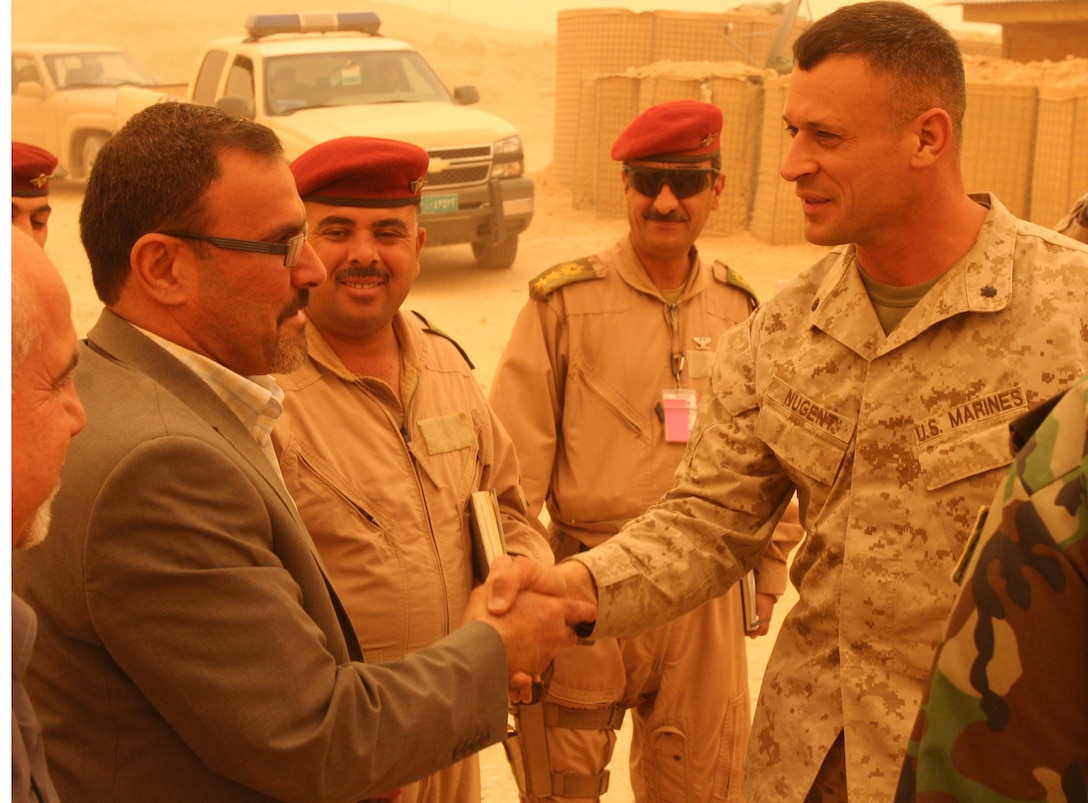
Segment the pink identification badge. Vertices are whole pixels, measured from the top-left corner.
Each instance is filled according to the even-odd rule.
[[[662,400],[665,438],[667,442],[682,442],[686,443],[689,439],[696,416],[696,394],[693,389],[681,388],[663,389]]]

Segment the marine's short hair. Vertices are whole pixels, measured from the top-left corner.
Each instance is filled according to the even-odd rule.
[[[818,20],[796,39],[793,46],[795,68],[808,71],[833,55],[857,55],[865,58],[874,73],[888,77],[891,82],[890,100],[896,123],[906,123],[929,108],[943,108],[953,121],[956,145],[962,142],[962,125],[966,104],[966,84],[962,56],[957,43],[948,30],[922,10],[894,0],[877,0],[843,7]]]

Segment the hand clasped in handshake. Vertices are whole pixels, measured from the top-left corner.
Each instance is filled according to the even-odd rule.
[[[504,642],[509,673],[511,701],[528,702],[531,698],[531,682],[542,675],[561,647],[574,644],[578,639],[571,626],[596,620],[596,589],[588,569],[582,564],[570,561],[554,567],[541,565],[529,559],[500,556],[493,561],[487,582],[473,591],[464,621],[483,621],[494,627]]]

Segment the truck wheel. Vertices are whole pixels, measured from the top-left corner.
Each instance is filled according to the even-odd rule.
[[[497,243],[486,241],[472,241],[472,250],[479,267],[486,269],[506,269],[512,265],[516,257],[518,245],[518,235],[513,235]]]
[[[85,180],[90,177],[91,170],[98,156],[99,152],[107,140],[107,136],[102,134],[91,134],[85,138],[81,152],[81,162],[82,176]]]

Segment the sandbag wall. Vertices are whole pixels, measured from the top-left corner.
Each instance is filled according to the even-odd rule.
[[[642,110],[659,102],[687,98],[715,103],[723,109],[722,157],[727,181],[720,208],[709,219],[705,232],[720,235],[749,230],[762,241],[773,245],[803,242],[802,217],[792,186],[781,178],[778,171],[790,143],[781,118],[789,77],[712,53],[736,53],[738,24],[721,15],[588,9],[558,13],[558,59],[553,171],[571,189],[573,206],[607,215],[624,214],[619,165],[608,158],[611,145],[621,130]],[[992,190],[1014,214],[1047,226],[1053,225],[1088,187],[1088,82],[1072,87],[972,79],[969,62],[967,112],[964,123],[963,170],[967,191]],[[739,15],[745,19],[746,41],[754,51],[764,46],[756,65],[764,63],[780,18]],[[682,59],[670,54],[679,51],[687,55]]]

